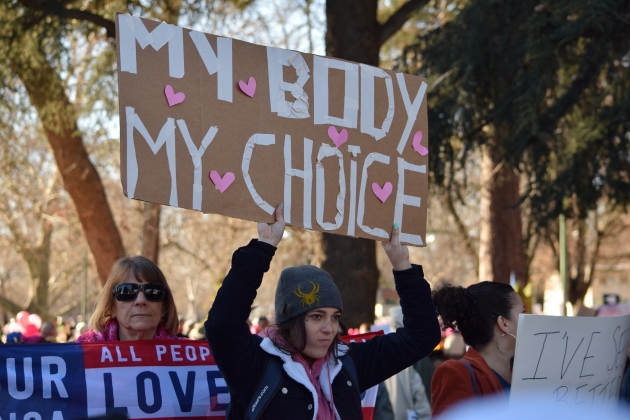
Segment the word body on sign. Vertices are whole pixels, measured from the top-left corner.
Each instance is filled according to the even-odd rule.
[[[130,198],[255,221],[272,222],[274,209],[283,202],[285,219],[292,226],[344,235],[378,239],[389,239],[393,223],[399,223],[402,243],[424,247],[428,185],[428,138],[426,81],[422,78],[337,59],[247,43],[128,15],[116,15],[121,136],[121,178],[125,194]]]
[[[519,319],[516,350],[513,370],[510,402],[529,402],[534,394],[537,401],[554,406],[572,408],[576,406],[591,409],[607,408],[617,405],[624,369],[630,331],[630,316],[597,318],[585,317],[565,317],[530,315],[520,314]]]

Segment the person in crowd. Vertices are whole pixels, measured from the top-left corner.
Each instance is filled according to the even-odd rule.
[[[405,327],[395,333],[359,343],[343,344],[338,340],[339,327],[343,309],[341,295],[329,274],[315,266],[305,265],[283,269],[276,289],[275,302],[275,326],[268,328],[265,338],[250,333],[246,322],[258,288],[286,228],[280,207],[275,212],[276,222],[272,224],[258,223],[259,237],[235,252],[232,258],[232,267],[218,292],[205,325],[207,338],[216,363],[226,382],[231,396],[231,406],[227,419],[242,419],[257,403],[250,404],[268,363],[274,358],[284,364],[279,388],[263,408],[260,419],[284,420],[319,419],[363,419],[359,394],[411,365],[429,353],[440,340],[439,326],[430,297],[430,286],[423,277],[422,267],[410,265],[407,247],[400,244],[398,226],[394,226],[391,242],[382,245],[394,269],[394,276],[403,309]],[[346,353],[348,366],[352,363],[356,369],[356,384],[348,368],[344,369],[340,360]]]
[[[378,386],[377,394],[375,403],[373,420],[395,420],[393,409],[389,395],[385,383],[380,383]]]
[[[22,343],[24,342],[22,333],[18,332],[12,332],[6,335],[6,344],[13,344]]]
[[[71,337],[73,337],[71,341],[75,341],[79,338],[78,337],[84,334],[89,330],[89,325],[85,322],[81,321],[76,324]]]
[[[193,328],[189,331],[188,337],[193,340],[205,340],[206,338],[205,331],[205,327],[203,322],[199,322],[195,324],[194,324]]]
[[[515,349],[519,314],[525,312],[525,307],[520,296],[507,284],[486,281],[472,285],[467,288],[446,285],[433,293],[433,302],[445,328],[458,329],[469,349],[461,360],[447,360],[436,369],[432,382],[432,397],[433,415],[439,414],[447,408],[461,401],[474,396],[502,395],[508,396],[512,375],[511,366]]]
[[[431,402],[431,382],[435,369],[434,362],[431,357],[433,353],[428,356],[415,363],[413,366],[420,376],[422,382],[425,390],[425,393],[427,397],[427,401]]]
[[[395,420],[407,420],[412,415],[414,419],[421,420],[431,420],[431,406],[419,374],[412,365],[395,375],[387,379],[385,383],[392,404]],[[390,325],[392,333],[403,327],[403,315],[401,305],[390,309]]]
[[[40,332],[44,339],[44,342],[53,343],[57,342],[57,329],[56,325],[50,322],[44,322],[41,327]]]
[[[173,297],[163,273],[153,262],[142,256],[120,258],[113,266],[106,282],[97,299],[94,312],[89,322],[90,330],[78,337],[77,342],[101,342],[158,339],[182,339],[175,335],[179,326],[177,311]]]

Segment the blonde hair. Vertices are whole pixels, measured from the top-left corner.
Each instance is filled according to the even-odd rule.
[[[93,314],[90,319],[89,326],[92,330],[102,332],[107,321],[113,317],[114,298],[113,294],[113,290],[115,286],[126,281],[129,274],[133,273],[135,279],[139,281],[167,286],[165,298],[163,302],[164,306],[164,314],[160,322],[169,334],[175,334],[179,327],[179,323],[176,306],[171,292],[165,277],[161,270],[150,260],[141,256],[119,258],[113,266],[106,282],[103,288],[99,293]]]

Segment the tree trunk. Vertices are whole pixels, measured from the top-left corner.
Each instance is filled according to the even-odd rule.
[[[143,256],[147,258],[157,265],[158,261],[160,245],[159,229],[161,206],[153,203],[145,202],[144,207],[144,222],[143,227],[142,250],[141,252]]]
[[[44,55],[32,34],[24,34],[21,49],[15,48],[11,61],[12,69],[22,81],[29,95],[30,101],[37,111],[63,180],[64,187],[71,197],[94,259],[101,283],[104,284],[113,263],[126,252],[115,222],[99,175],[89,158],[78,129],[76,113],[66,94],[63,83]]]
[[[325,258],[321,268],[330,273],[339,289],[344,303],[343,320],[346,327],[357,328],[361,323],[374,323],[374,310],[378,285],[379,273],[376,263],[376,250],[374,241],[362,238],[354,238],[329,234],[324,234],[322,238],[322,246]]]
[[[382,44],[392,35],[399,30],[414,12],[426,4],[428,0],[410,0],[403,5],[381,25],[377,19],[379,0],[326,0],[327,33],[325,37],[326,55],[347,60],[375,66],[379,65],[379,51]],[[340,290],[344,303],[344,323],[349,327],[357,327],[362,323],[374,323],[374,308],[378,286],[379,272],[376,262],[376,252],[374,240],[345,237],[323,233],[321,238],[325,257],[321,267],[330,273]]]
[[[326,5],[327,31],[325,36],[326,48],[326,55],[366,64],[378,66],[380,44],[378,39],[380,26],[377,19],[378,0],[327,0]]]
[[[519,176],[513,169],[505,165],[500,152],[502,140],[501,133],[495,133],[489,148],[489,152],[492,163],[493,171],[487,182],[487,186],[490,200],[489,207],[490,248],[492,275],[492,280],[498,282],[509,283],[512,272],[515,276],[517,283],[523,287],[527,284],[527,263],[522,228],[522,219],[520,205]]]
[[[344,304],[343,322],[348,327],[357,327],[362,323],[373,323],[379,275],[380,275],[376,262],[376,249],[374,240],[347,237],[323,233],[322,238],[324,257],[322,268],[331,274],[341,293]],[[379,56],[377,9],[377,0],[328,0],[326,4],[327,29],[326,38],[326,54],[333,57],[378,66]]]
[[[42,238],[40,243],[35,247],[22,253],[25,260],[28,266],[31,277],[32,290],[31,291],[30,301],[26,310],[31,313],[37,313],[45,321],[51,321],[53,320],[49,313],[49,306],[48,297],[49,291],[48,282],[50,278],[50,258],[51,252],[52,226],[49,221],[44,221],[42,228]]]
[[[486,145],[482,149],[481,178],[480,220],[479,233],[479,258],[478,281],[483,281],[492,280],[491,232],[490,215],[490,205],[491,201],[490,188],[490,182],[492,177],[493,167],[492,159]]]

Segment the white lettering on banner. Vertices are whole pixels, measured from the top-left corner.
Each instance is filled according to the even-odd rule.
[[[134,366],[119,368],[94,368],[85,370],[87,392],[88,417],[105,415],[108,408],[126,410],[129,418],[161,417],[198,416],[219,416],[224,414],[230,399],[228,389],[216,365],[202,366]],[[174,350],[167,351],[166,346],[158,345],[162,355],[169,354]],[[209,401],[209,404],[198,404],[193,401]]]
[[[132,361],[142,361],[142,358],[136,357],[133,346],[130,346],[130,354],[131,352]]]
[[[43,398],[52,398],[52,384],[54,383],[61,398],[68,398],[68,393],[62,381],[66,374],[66,364],[63,358],[56,356],[43,356],[41,359]],[[56,373],[51,373],[51,366],[56,365]]]
[[[116,352],[118,357],[117,361],[120,362],[124,362],[128,361],[128,359],[122,356],[121,353],[119,346],[116,346]]]
[[[171,348],[172,361],[183,361],[183,358],[180,357],[179,349],[182,347],[179,345],[172,345]]]
[[[530,401],[534,394],[538,401],[559,407],[571,407],[583,404],[585,408],[605,408],[617,404],[630,332],[630,316],[594,318],[580,317],[560,317],[533,315],[519,315],[516,350],[510,397],[510,403]]]
[[[105,346],[102,347],[101,358],[101,363],[105,362],[106,360],[110,362],[113,362],[113,358],[111,353],[107,347]]]
[[[198,358],[204,361],[210,356],[210,352],[208,348],[204,347],[186,346],[182,354],[182,345],[177,344],[175,345],[170,345],[170,360],[179,362],[184,361],[184,355],[187,361],[196,361]],[[169,349],[164,345],[155,345],[157,360],[159,361],[163,361],[162,355],[169,355]]]
[[[22,360],[23,364],[24,387],[21,391],[17,389],[17,381],[16,358],[9,358],[6,360],[8,385],[8,392],[14,399],[23,400],[28,398],[33,394],[34,388],[34,381],[32,365],[32,357],[27,357]]]
[[[162,345],[157,345],[156,348],[156,352],[158,360],[159,361],[163,360],[162,359],[162,355],[165,354],[166,354],[166,346]]]

